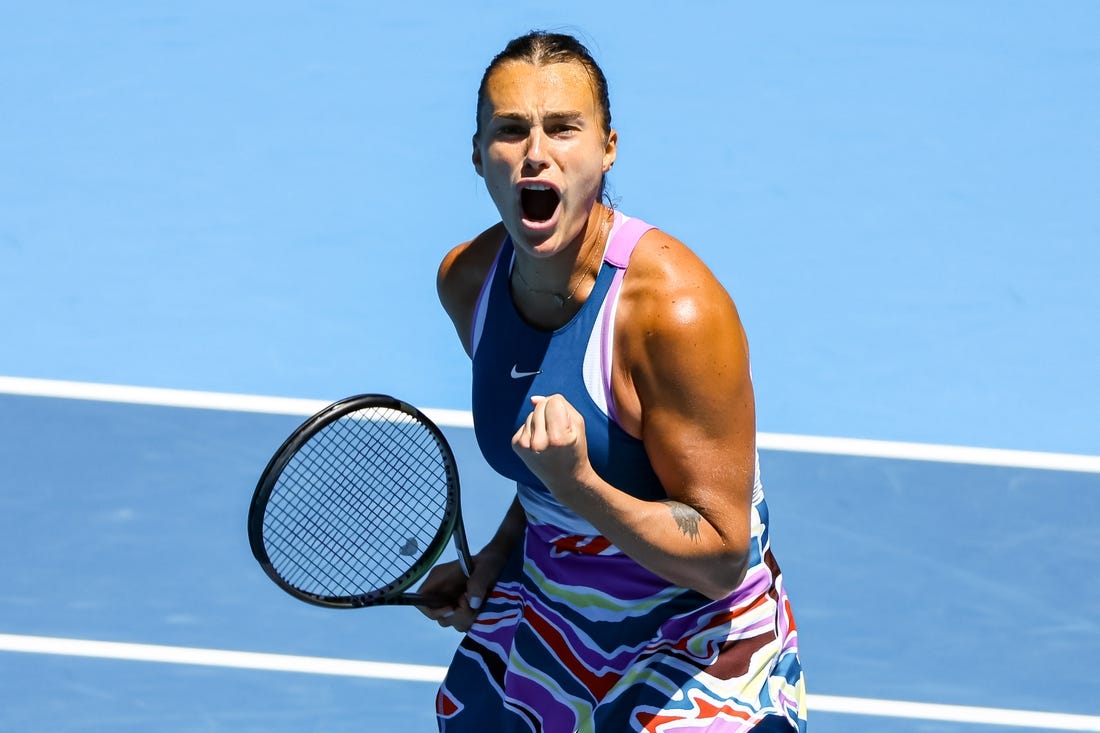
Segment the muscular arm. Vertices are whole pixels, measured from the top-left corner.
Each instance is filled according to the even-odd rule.
[[[669,498],[660,502],[642,501],[607,484],[596,475],[575,442],[573,455],[554,452],[555,445],[577,441],[584,446],[583,425],[557,430],[572,419],[568,403],[547,400],[531,427],[531,444],[518,434],[517,451],[562,502],[596,526],[608,539],[642,565],[670,581],[714,598],[727,596],[743,580],[749,554],[751,499],[755,460],[755,411],[743,330],[731,299],[710,272],[680,243],[656,231],[640,244],[628,273],[617,320],[615,394],[623,427],[640,437]]]

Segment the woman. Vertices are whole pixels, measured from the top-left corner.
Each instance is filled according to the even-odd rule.
[[[745,339],[734,304],[716,279],[685,245],[663,232],[600,204],[604,178],[615,162],[617,147],[604,75],[583,45],[570,36],[535,32],[514,40],[489,64],[479,91],[472,159],[501,216],[501,222],[449,252],[438,271],[439,296],[473,362],[473,414],[478,442],[491,467],[517,482],[517,496],[492,540],[477,556],[468,580],[454,563],[438,567],[421,590],[454,599],[450,607],[422,611],[440,623],[467,632],[436,700],[441,731],[746,731],[805,730],[804,688],[793,619],[768,542],[767,513],[757,471],[754,404]]]

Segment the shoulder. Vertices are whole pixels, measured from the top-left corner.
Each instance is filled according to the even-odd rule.
[[[488,271],[505,237],[505,230],[502,224],[498,223],[473,238],[454,247],[444,256],[437,274],[437,285],[440,291],[461,290],[465,286],[469,286],[473,280],[477,280],[477,287],[480,288],[480,282]]]
[[[634,410],[626,409],[643,424],[655,406],[678,406],[677,410],[742,398],[749,379],[748,346],[737,309],[730,294],[704,262],[684,243],[661,230],[651,230],[642,237],[633,253],[624,280],[616,321],[616,365],[625,386],[624,403]]]
[[[740,322],[731,296],[707,265],[683,242],[663,231],[655,229],[646,233],[639,242],[631,258],[624,282],[622,297],[630,311],[634,322],[644,324],[652,336],[665,333],[669,336],[720,324],[741,333]]]
[[[473,238],[454,247],[443,257],[437,272],[437,292],[441,303],[451,318],[468,351],[470,345],[466,343],[477,298],[506,234],[503,224],[498,223]]]

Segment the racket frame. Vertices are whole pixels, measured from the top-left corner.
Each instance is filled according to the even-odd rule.
[[[330,404],[307,419],[290,434],[268,462],[255,488],[248,512],[247,533],[253,555],[270,579],[286,592],[298,599],[317,606],[348,609],[382,605],[413,605],[432,607],[447,605],[442,599],[406,591],[433,567],[452,538],[460,566],[468,578],[472,569],[472,562],[461,514],[461,497],[458,471],[452,450],[443,433],[434,422],[411,404],[387,395],[370,393],[351,396]],[[329,425],[352,413],[369,408],[379,408],[399,411],[414,419],[431,433],[438,445],[447,475],[447,500],[443,520],[429,545],[407,571],[386,585],[358,595],[332,596],[317,594],[296,587],[285,580],[276,569],[264,545],[263,526],[268,501],[283,472],[300,448]]]

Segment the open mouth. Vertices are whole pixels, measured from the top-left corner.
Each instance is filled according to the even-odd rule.
[[[541,185],[530,185],[520,190],[520,202],[524,218],[536,222],[545,222],[552,218],[560,201],[560,195],[550,187]]]

